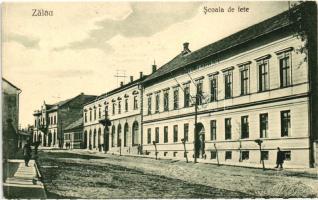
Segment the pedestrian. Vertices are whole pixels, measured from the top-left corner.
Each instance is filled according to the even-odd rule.
[[[281,151],[279,147],[277,147],[277,151],[278,149],[277,153],[277,157],[276,164],[277,164],[275,168],[276,168],[280,167],[282,170],[283,166],[283,163],[285,159],[285,157],[284,152]]]
[[[29,161],[31,158],[31,152],[32,152],[30,143],[28,141],[28,143],[24,145],[23,149],[23,153],[25,162],[25,166],[28,166]]]

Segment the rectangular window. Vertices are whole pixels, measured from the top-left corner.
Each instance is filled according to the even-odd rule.
[[[257,62],[258,68],[258,72],[259,72],[258,76],[259,80],[258,82],[259,88],[259,92],[265,91],[269,89],[269,80],[268,63],[268,59],[264,59]]]
[[[90,118],[89,116],[91,122],[92,120],[92,110],[90,110]]]
[[[216,75],[214,76],[210,79],[210,102],[218,101],[217,100],[217,77]]]
[[[212,140],[216,140],[216,120],[211,120],[210,123],[210,129],[211,127],[210,132],[210,139]]]
[[[225,118],[225,138],[226,140],[230,140],[231,138],[231,118]]]
[[[94,119],[95,121],[97,116],[96,109],[97,108],[94,108]]]
[[[128,98],[126,98],[125,101],[125,112],[128,112]]]
[[[173,95],[174,99],[173,100],[174,102],[174,108],[175,110],[179,108],[179,92],[178,88],[175,88],[173,92],[174,97]]]
[[[150,144],[151,144],[151,128],[148,128],[147,131],[147,143]]]
[[[291,159],[291,151],[283,151],[285,157],[285,161],[290,161]]]
[[[188,84],[187,83],[184,87],[184,107],[189,107],[190,105],[190,85]]]
[[[159,143],[159,127],[156,127],[155,130],[155,142],[158,143]]]
[[[168,111],[169,109],[169,90],[165,90],[164,93],[164,111]]]
[[[211,159],[216,159],[217,157],[217,152],[215,151],[211,151]]]
[[[280,86],[282,87],[286,87],[291,85],[291,65],[290,52],[286,52],[282,54],[279,57],[280,76]]]
[[[151,96],[148,96],[148,114],[150,115],[151,114],[152,104],[152,100]]]
[[[189,124],[187,123],[185,124],[184,125],[184,141],[187,142],[188,142],[189,127]]]
[[[118,114],[121,114],[121,101],[118,101]]]
[[[225,154],[225,160],[231,160],[232,158],[232,151],[226,151]]]
[[[137,96],[134,96],[134,110],[137,110],[138,108],[138,101]]]
[[[113,103],[112,106],[112,114],[115,115],[115,111],[116,107],[115,109],[115,103]]]
[[[164,126],[164,143],[168,143],[168,126]]]
[[[260,138],[267,138],[268,136],[268,114],[266,113],[262,114],[260,114]]]
[[[249,127],[248,116],[242,116],[241,119],[241,139],[249,138]]]
[[[261,160],[268,160],[269,158],[269,152],[267,151],[261,151]]]
[[[101,108],[99,106],[99,110],[98,117],[101,118]]]
[[[232,98],[232,70],[228,70],[230,71],[226,71],[224,74],[225,92],[225,99],[226,99]]]
[[[84,113],[85,124],[87,122],[87,112]],[[55,118],[54,119],[55,119]],[[55,121],[55,120],[54,120]],[[54,124],[55,124],[55,123]]]
[[[54,124],[58,123],[56,121],[56,116],[54,116]]]
[[[241,95],[245,95],[249,93],[249,64],[245,65],[244,65],[240,67],[240,73],[241,89]]]
[[[173,134],[174,142],[178,142],[178,125],[174,125],[173,128]]]
[[[196,82],[197,92],[198,97],[197,100],[198,105],[202,105],[203,101],[203,80],[201,80],[203,79],[199,80]]]
[[[156,93],[155,100],[155,113],[158,113],[159,112],[160,98],[160,93]]]
[[[241,160],[249,160],[249,151],[242,151],[241,156],[242,156]]]
[[[287,111],[282,111],[281,114],[281,135],[282,137],[289,136],[291,132],[291,125],[290,112],[289,110]]]

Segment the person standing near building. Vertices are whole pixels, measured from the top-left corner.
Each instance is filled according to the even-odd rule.
[[[283,165],[285,158],[284,152],[281,151],[279,147],[276,149],[278,150],[277,153],[277,157],[276,164],[277,164],[275,168],[276,168],[280,167],[282,170],[283,166]]]
[[[24,145],[23,149],[23,153],[25,162],[25,166],[28,166],[29,161],[31,158],[31,150],[32,152],[31,147],[29,141],[28,143]]]

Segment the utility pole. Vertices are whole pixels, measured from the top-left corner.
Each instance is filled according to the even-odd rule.
[[[107,149],[108,144],[107,145],[106,141],[108,142],[107,137],[109,137],[109,128],[107,128],[111,125],[111,121],[108,118],[108,112],[106,104],[105,107],[105,115],[104,119],[103,119],[99,121],[104,127],[104,152],[106,155],[108,148]]]
[[[198,130],[197,123],[197,119],[198,103],[198,92],[196,89],[195,102],[195,122],[194,137],[194,163],[197,163],[197,134]]]

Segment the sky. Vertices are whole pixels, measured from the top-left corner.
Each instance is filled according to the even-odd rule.
[[[33,112],[41,107],[44,102],[51,104],[73,97],[83,92],[90,95],[99,95],[114,88],[118,87],[120,81],[129,82],[129,75],[137,79],[141,70],[145,74],[151,73],[154,59],[159,68],[182,51],[183,42],[190,42],[189,49],[194,51],[247,27],[280,13],[288,9],[288,1],[280,2],[184,2],[97,2],[45,3],[41,2],[33,3],[3,3],[2,8],[2,76],[14,84],[22,90],[20,97],[20,123],[23,127],[33,123]],[[53,11],[53,16],[32,16],[34,9]],[[117,70],[124,70],[127,78],[117,80],[116,76]],[[237,12],[238,7],[244,7],[249,8],[249,12]],[[229,7],[234,8],[234,12],[227,12]],[[209,8],[211,12],[204,13],[205,8]],[[224,8],[224,12],[217,12],[220,8]]]

